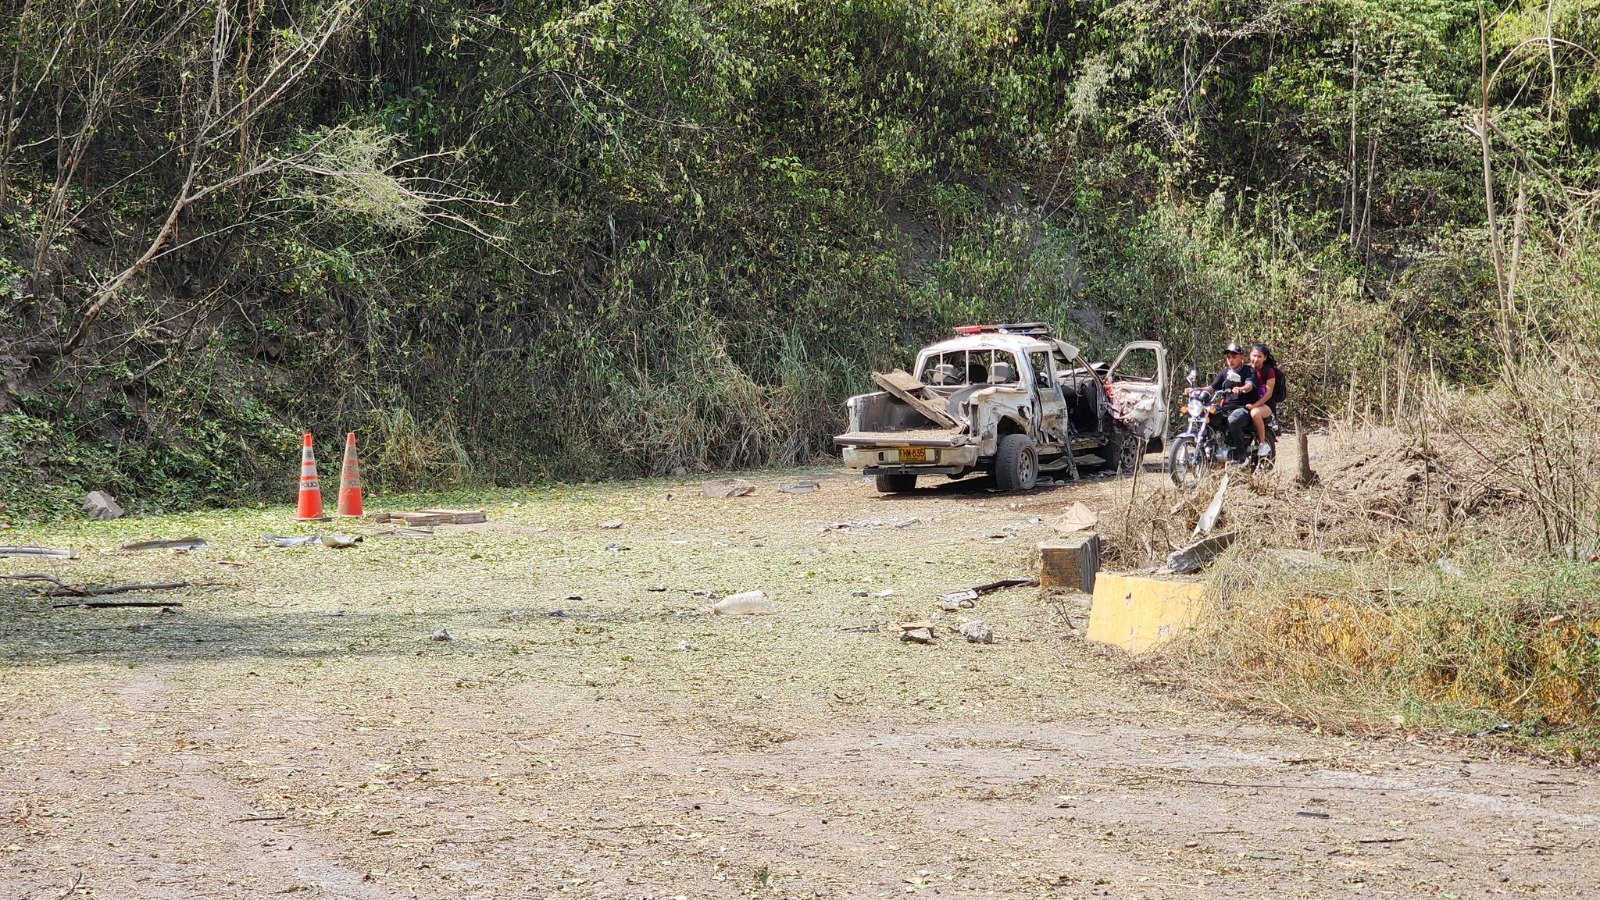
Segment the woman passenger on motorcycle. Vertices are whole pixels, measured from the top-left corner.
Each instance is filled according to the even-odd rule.
[[[1252,344],[1249,357],[1251,367],[1256,375],[1256,392],[1247,407],[1254,425],[1258,446],[1258,456],[1270,457],[1273,451],[1266,437],[1266,424],[1269,418],[1275,414],[1272,398],[1281,374],[1268,345],[1264,343]]]

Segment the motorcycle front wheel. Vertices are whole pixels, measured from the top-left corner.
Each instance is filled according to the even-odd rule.
[[[1201,479],[1203,465],[1195,438],[1188,436],[1181,436],[1173,440],[1168,457],[1170,478],[1176,486],[1186,489],[1195,487]]]

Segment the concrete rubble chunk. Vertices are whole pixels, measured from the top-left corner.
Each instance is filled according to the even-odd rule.
[[[902,641],[927,645],[934,643],[934,631],[937,625],[933,622],[926,620],[900,623]]]
[[[1193,536],[1197,538],[1209,535],[1215,526],[1221,513],[1225,496],[1230,483],[1230,475],[1225,474],[1221,481],[1215,494],[1197,523]]]
[[[110,494],[104,491],[97,490],[89,493],[84,500],[83,507],[84,512],[96,520],[106,521],[118,518],[124,515],[124,510]]]
[[[1179,574],[1188,574],[1198,572],[1209,562],[1228,548],[1238,537],[1240,532],[1234,530],[1215,534],[1192,543],[1169,554],[1165,568],[1169,572]]]
[[[707,498],[716,499],[726,499],[748,495],[754,492],[756,486],[747,480],[736,478],[728,478],[704,482],[702,486],[703,493]]]
[[[712,614],[725,616],[734,615],[764,615],[776,612],[776,607],[770,598],[761,590],[753,590],[728,596],[716,602],[711,608]]]
[[[975,620],[962,624],[958,629],[960,634],[970,643],[992,644],[994,640],[993,629],[981,620]]]

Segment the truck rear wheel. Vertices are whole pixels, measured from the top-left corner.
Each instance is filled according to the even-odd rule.
[[[900,493],[909,492],[915,489],[917,476],[913,474],[880,474],[875,477],[875,486],[878,491],[884,493]]]
[[[1038,458],[1036,446],[1033,440],[1025,434],[1014,433],[1002,436],[998,446],[994,466],[994,470],[997,487],[1003,491],[1026,491],[1034,488],[1038,475]]]

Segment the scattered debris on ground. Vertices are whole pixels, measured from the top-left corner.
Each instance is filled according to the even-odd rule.
[[[755,491],[756,485],[744,479],[736,478],[728,478],[704,482],[702,488],[704,496],[711,499],[727,499],[749,495]]]
[[[138,541],[121,545],[118,549],[131,552],[162,549],[168,549],[178,552],[189,552],[205,549],[210,546],[205,539],[198,537],[188,537],[176,539]]]
[[[901,641],[926,645],[934,643],[934,635],[935,623],[928,621],[919,621],[908,623],[900,623],[901,632]]]
[[[183,603],[176,601],[74,601],[54,604],[53,608],[103,609],[114,608],[159,608],[164,612],[168,611],[173,607],[181,607]],[[163,586],[151,585],[139,589],[156,589]],[[59,596],[54,593],[46,596]]]
[[[821,526],[821,532],[837,531],[847,534],[854,534],[871,529],[891,527],[905,529],[917,524],[922,520],[913,516],[912,518],[897,520],[887,520],[878,519],[849,522],[835,522]]]
[[[1198,572],[1208,563],[1234,543],[1241,533],[1237,530],[1230,530],[1202,538],[1169,554],[1162,572],[1176,574],[1190,574]]]
[[[1100,567],[1101,541],[1098,532],[1079,531],[1058,539],[1040,542],[1036,547],[1040,573],[1039,584],[1045,588],[1063,587],[1087,593],[1093,593],[1095,579]]]
[[[377,537],[389,536],[422,539],[434,538],[435,533],[432,527],[410,527],[383,529],[372,532],[372,536]]]
[[[778,491],[789,494],[806,494],[815,492],[820,490],[820,482],[813,480],[779,484]]]
[[[1062,534],[1069,534],[1081,531],[1094,530],[1099,522],[1099,515],[1080,501],[1074,503],[1052,526],[1055,531]]]
[[[1214,496],[1201,515],[1194,529],[1193,536],[1198,537],[1209,535],[1214,528],[1223,506],[1230,481],[1230,474],[1224,474]]]
[[[728,596],[714,603],[711,608],[712,614],[725,616],[742,615],[762,615],[776,612],[775,605],[762,590],[754,590]]]
[[[347,548],[363,541],[365,536],[339,533],[324,535],[285,536],[262,534],[260,539],[274,546],[282,548],[290,548],[316,545],[337,549]]]
[[[936,600],[943,611],[950,612],[965,608],[972,608],[980,596],[999,590],[1012,587],[1039,585],[1039,579],[1025,577],[1017,577],[997,580],[966,589],[941,594]]]
[[[83,510],[89,517],[101,521],[106,521],[118,518],[124,515],[124,510],[108,492],[98,490],[87,493],[82,506]]]
[[[65,548],[56,548],[36,546],[0,546],[0,558],[35,558],[58,559],[73,559],[77,557],[77,549]]]
[[[102,596],[141,591],[173,590],[191,586],[190,581],[124,584],[100,587],[82,587],[71,585],[54,576],[40,573],[0,575],[0,580],[29,581],[40,581],[54,584],[55,588],[42,592],[41,596],[52,597],[75,596],[80,597]],[[174,605],[172,604],[150,604],[154,605]]]
[[[621,518],[616,518],[600,523],[597,527],[603,530],[615,530],[623,527],[624,522]]]
[[[487,516],[484,510],[425,509],[411,512],[386,512],[378,513],[373,516],[373,522],[377,524],[400,522],[410,527],[431,526],[450,524],[461,525],[486,523]]]
[[[990,644],[994,643],[994,633],[992,627],[982,620],[974,620],[962,624],[957,631],[970,643]]]

